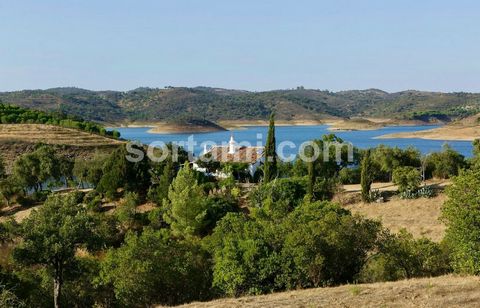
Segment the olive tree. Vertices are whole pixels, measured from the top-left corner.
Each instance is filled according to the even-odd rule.
[[[21,225],[20,236],[22,240],[20,244],[15,248],[13,255],[15,260],[20,263],[27,265],[40,265],[45,267],[53,278],[54,299],[55,307],[60,307],[65,272],[74,267],[76,262],[75,257],[76,250],[92,238],[93,222],[87,214],[83,207],[78,206],[77,194],[69,194],[67,195],[54,195],[50,196],[41,208],[32,212],[30,216],[23,221]]]

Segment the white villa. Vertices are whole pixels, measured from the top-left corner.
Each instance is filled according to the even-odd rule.
[[[264,156],[264,146],[246,146],[238,145],[234,139],[232,134],[228,145],[216,146],[209,148],[205,147],[202,156],[209,155],[211,160],[216,161],[223,163],[231,162],[236,163],[247,163],[249,172],[252,177],[263,162]],[[197,170],[202,171],[198,166],[197,164]],[[223,177],[219,174],[213,175]]]

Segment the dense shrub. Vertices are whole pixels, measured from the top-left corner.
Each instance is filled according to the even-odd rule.
[[[155,304],[173,305],[195,300],[207,300],[210,296],[211,275],[208,259],[205,254],[197,245],[172,239],[166,229],[157,231],[147,228],[140,235],[128,234],[123,245],[119,248],[109,250],[102,264],[100,272],[99,285],[111,286],[120,306],[127,307],[143,307]]]
[[[368,282],[389,281],[417,277],[428,277],[442,275],[451,271],[448,252],[445,247],[426,238],[414,239],[412,235],[405,230],[401,230],[397,235],[385,233],[378,242],[378,250],[376,254],[371,257],[360,273],[359,280],[363,282]]]
[[[341,184],[358,184],[360,183],[360,179],[361,169],[359,168],[350,168],[346,167],[348,168],[342,168],[339,172],[338,177]]]
[[[429,156],[427,161],[430,169],[432,169],[432,173],[434,177],[445,179],[453,176],[458,175],[460,169],[464,168],[466,166],[466,162],[464,156],[455,151],[448,145],[444,145],[442,151],[433,153]]]
[[[451,186],[447,188],[447,192],[448,198],[442,209],[443,218],[447,226],[446,235],[446,240],[452,248],[452,264],[456,272],[472,274],[476,275],[480,274],[480,242],[480,227],[478,223],[480,220],[480,170],[474,170],[472,171],[467,171],[454,178]]]
[[[218,224],[209,240],[214,262],[214,285],[227,295],[257,294],[301,287],[311,287],[337,284],[354,281],[367,259],[368,252],[374,247],[380,227],[379,223],[354,216],[348,211],[328,202],[303,203],[285,217],[283,221],[274,221],[266,217],[248,218],[241,214],[227,214]]]
[[[306,182],[304,178],[288,178],[284,179],[277,179],[271,182],[259,186],[249,194],[249,203],[252,208],[263,208],[266,200],[269,200],[268,206],[271,213],[275,212],[277,216],[283,218],[287,213],[291,211],[302,202],[306,192],[305,188]]]
[[[421,182],[421,175],[419,170],[413,167],[397,167],[393,172],[393,183],[398,185],[398,189],[400,193],[412,192],[416,192]]]

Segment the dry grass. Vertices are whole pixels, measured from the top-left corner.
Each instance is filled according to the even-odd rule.
[[[109,153],[122,144],[124,142],[77,130],[50,125],[36,124],[0,124],[0,155],[3,159],[6,165],[7,172],[10,172],[14,162],[20,155],[34,151],[38,143],[50,144],[58,154],[68,157],[86,159],[92,157],[95,152]]]
[[[349,185],[343,185],[343,191],[335,196],[334,201],[340,204],[354,213],[359,214],[368,218],[380,220],[384,226],[394,232],[398,232],[400,229],[405,228],[417,238],[424,236],[434,241],[442,241],[445,231],[445,225],[440,220],[442,206],[447,197],[443,192],[443,189],[450,184],[450,180],[430,180],[426,183],[437,187],[438,195],[433,198],[401,199],[395,195],[387,198],[386,202],[380,203],[365,203],[361,202],[360,191],[361,189],[359,184]],[[374,183],[371,189],[376,189],[390,195],[397,190],[397,186],[390,183]]]
[[[218,121],[219,125],[228,129],[241,129],[242,127],[257,126],[269,126],[269,120],[226,120],[224,121]],[[297,119],[295,120],[276,120],[275,123],[276,126],[302,126],[319,125],[326,124],[322,120],[310,119]]]
[[[448,125],[438,128],[420,131],[412,132],[405,132],[401,133],[389,134],[377,137],[377,138],[381,139],[390,138],[416,138],[434,140],[451,140],[472,141],[476,139],[480,136],[480,126],[478,120],[480,115],[476,115],[452,123]]]
[[[94,146],[117,145],[123,142],[116,140],[78,130],[51,125],[37,124],[0,124],[0,142],[11,141],[19,141],[31,143],[41,143],[62,145],[85,146],[89,147]]]
[[[377,122],[371,121],[367,119],[361,118],[354,118],[350,119],[342,120],[329,123],[329,130],[334,131],[339,131],[360,130],[374,130],[383,127],[389,123],[381,122]]]
[[[465,277],[448,275],[434,278],[415,279],[393,282],[353,285],[348,285],[337,287],[311,289],[279,293],[261,296],[224,299],[201,303],[192,303],[181,307],[437,307],[478,307],[480,302],[480,278],[472,276]]]
[[[375,130],[387,126],[410,125],[414,125],[425,124],[424,122],[412,120],[402,120],[382,118],[366,118],[356,117],[354,118],[337,120],[332,122],[328,123],[330,125],[329,130],[334,131],[364,130]]]
[[[445,225],[439,220],[441,213],[441,208],[446,198],[445,194],[439,194],[438,196],[429,199],[425,198],[413,199],[414,200],[401,199],[395,196],[389,201],[382,203],[372,203],[368,204],[360,202],[344,206],[349,209],[354,213],[360,214],[368,218],[381,220],[382,225],[394,232],[398,232],[400,229],[405,228],[417,238],[424,236],[434,241],[442,241],[445,231]]]

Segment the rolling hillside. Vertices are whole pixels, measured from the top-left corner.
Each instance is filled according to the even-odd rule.
[[[201,87],[192,88],[176,87],[169,87],[164,89],[154,88],[138,88],[127,92],[111,91],[93,91],[76,88],[56,88],[44,90],[29,90],[0,93],[0,102],[17,105],[28,108],[51,111],[57,111],[80,116],[86,120],[109,123],[142,122],[163,122],[174,121],[178,117],[193,116],[215,122],[229,120],[265,120],[272,111],[276,111],[277,119],[295,121],[343,117],[383,117],[429,121],[448,121],[454,118],[472,115],[480,110],[480,94],[464,93],[448,93],[413,91],[390,93],[375,89],[334,92],[299,88],[291,90],[280,90],[257,92]]]
[[[8,170],[9,170],[18,156],[25,153],[33,151],[36,145],[40,143],[49,144],[65,155],[71,157],[91,157],[96,151],[107,152],[111,151],[123,143],[123,141],[121,141],[82,131],[74,129],[57,126],[40,124],[0,124],[0,152]]]

